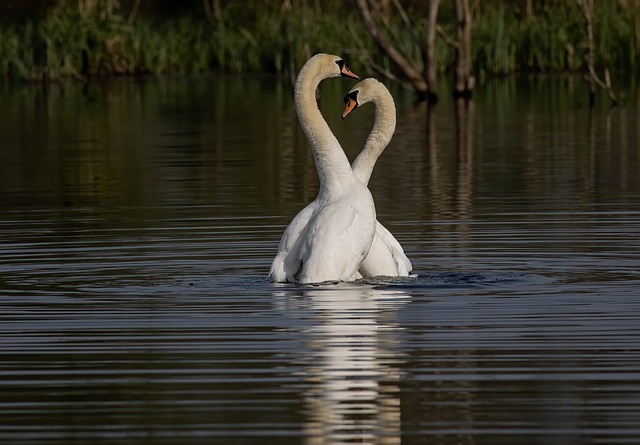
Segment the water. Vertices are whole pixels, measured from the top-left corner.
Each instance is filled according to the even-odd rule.
[[[128,444],[221,443],[334,444],[343,443],[526,444],[639,443],[640,439],[640,123],[636,83],[630,81],[626,107],[611,109],[604,102],[591,112],[586,106],[586,90],[578,76],[500,80],[481,85],[470,109],[458,108],[446,97],[433,113],[413,104],[409,93],[394,89],[399,111],[398,132],[374,173],[371,184],[380,220],[397,236],[414,265],[416,278],[322,286],[273,285],[266,276],[284,226],[318,191],[313,162],[295,118],[288,88],[270,79],[242,78],[104,82],[89,85],[3,86],[0,95],[0,441],[13,444]],[[338,80],[322,84],[322,110],[351,158],[358,152],[373,120],[367,106],[341,121],[341,98],[352,83]]]

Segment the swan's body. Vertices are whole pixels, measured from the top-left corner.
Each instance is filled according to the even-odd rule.
[[[294,94],[297,115],[311,147],[319,177],[320,187],[318,197],[300,212],[287,227],[280,242],[277,254],[271,266],[270,277],[275,282],[317,283],[327,281],[351,281],[360,277],[358,270],[372,244],[376,227],[375,205],[368,188],[354,175],[346,155],[321,114],[316,102],[315,93],[320,82],[326,78],[343,76],[357,78],[339,57],[325,54],[319,54],[308,60],[297,76]]]
[[[354,161],[352,165],[352,172],[366,185],[368,183],[377,160],[389,143],[395,131],[396,121],[396,111],[393,98],[386,87],[381,82],[370,78],[362,81],[355,85],[345,98],[346,108],[343,114],[343,118],[356,108],[368,102],[372,102],[375,107],[375,121],[371,132],[366,141],[364,148]],[[375,236],[370,250],[359,270],[363,277],[384,276],[408,276],[412,266],[399,243],[391,233],[376,220],[376,227]]]

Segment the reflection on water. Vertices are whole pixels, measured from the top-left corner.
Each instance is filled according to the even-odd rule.
[[[380,219],[404,246],[418,276],[413,280],[312,287],[274,285],[265,277],[285,226],[316,194],[318,185],[312,157],[296,120],[289,88],[269,78],[202,78],[0,87],[0,443],[23,444],[117,443],[124,444],[225,443],[387,443],[482,444],[633,443],[640,442],[640,299],[640,102],[636,79],[630,79],[626,107],[588,109],[586,86],[576,75],[495,80],[479,86],[472,104],[443,99],[435,108],[413,103],[410,93],[394,89],[398,107],[398,132],[374,171],[370,185]],[[341,99],[352,83],[338,80],[321,85],[321,110],[352,159],[363,144],[373,120],[371,106],[341,121]]]
[[[306,383],[303,395],[306,405],[307,418],[304,423],[304,430],[308,444],[378,443],[383,444],[401,444],[401,421],[399,380],[400,376],[399,361],[395,347],[398,343],[397,331],[401,329],[398,324],[396,310],[408,302],[409,295],[402,290],[384,289],[349,283],[343,283],[338,285],[305,289],[301,292],[292,290],[275,293],[287,300],[282,304],[297,316],[307,311],[310,323],[303,331],[309,349],[302,356],[292,358],[305,366],[302,377]]]

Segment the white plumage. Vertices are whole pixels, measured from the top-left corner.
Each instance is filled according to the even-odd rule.
[[[272,264],[270,274],[272,281],[279,282],[315,283],[329,281],[351,281],[359,278],[358,269],[368,253],[373,241],[376,224],[375,206],[369,190],[354,174],[344,152],[322,116],[315,100],[315,92],[320,82],[326,78],[343,76],[357,78],[339,57],[325,54],[319,54],[308,60],[301,70],[296,81],[294,96],[298,118],[311,146],[319,176],[320,186],[318,197],[295,217],[285,231],[279,245],[278,252]]]
[[[289,282],[312,283],[328,281],[350,281],[363,277],[388,276],[408,276],[413,267],[398,241],[376,218],[373,200],[367,188],[375,163],[390,141],[395,131],[396,115],[394,100],[386,87],[375,79],[366,79],[356,85],[345,98],[347,105],[343,117],[360,105],[370,102],[377,108],[374,125],[362,151],[350,167],[342,149],[323,118],[315,102],[315,90],[322,79],[340,76],[345,64],[336,56],[321,54],[310,59],[299,73],[295,89],[296,108],[300,122],[310,143],[320,178],[320,189],[318,197],[298,214],[287,227],[280,242],[277,254],[271,266],[270,276],[274,282]]]
[[[362,81],[355,85],[345,97],[346,108],[343,114],[343,118],[353,110],[369,101],[375,105],[375,119],[373,127],[363,149],[353,162],[352,167],[354,173],[364,184],[368,184],[376,162],[389,143],[395,131],[396,123],[396,111],[393,98],[387,88],[380,82],[371,78]],[[376,221],[376,232],[370,251],[360,267],[360,274],[364,277],[387,276],[408,276],[413,267],[399,243],[391,233],[380,223]]]

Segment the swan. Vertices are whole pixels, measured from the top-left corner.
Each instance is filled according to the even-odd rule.
[[[284,232],[270,270],[270,276],[273,282],[295,282],[305,284],[332,281],[352,281],[360,277],[358,270],[362,262],[369,252],[374,237],[376,217],[374,201],[367,187],[355,175],[343,150],[317,107],[315,92],[320,82],[325,79],[335,77],[359,78],[348,69],[346,62],[337,56],[319,53],[308,60],[297,75],[294,91],[295,108],[298,118],[312,150],[320,184],[318,196],[293,219]]]
[[[356,84],[344,98],[346,106],[342,115],[343,119],[352,111],[358,107],[369,102],[373,103],[375,108],[375,119],[373,127],[366,141],[363,149],[352,163],[352,172],[367,186],[377,160],[389,143],[395,131],[396,123],[396,110],[393,98],[385,85],[373,78],[368,78]],[[363,277],[386,276],[408,276],[412,269],[411,263],[397,240],[383,225],[376,221],[375,236],[368,254],[362,263],[359,272]]]

